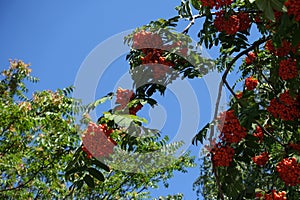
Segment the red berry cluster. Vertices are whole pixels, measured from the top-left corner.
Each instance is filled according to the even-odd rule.
[[[244,12],[239,12],[237,16],[239,20],[239,31],[246,31],[250,26],[251,25],[251,21],[249,17],[249,14]]]
[[[232,1],[233,0],[198,0],[201,2],[202,6],[203,6],[211,8],[216,7],[214,8],[218,9],[223,6],[226,6],[231,5]]]
[[[296,78],[298,75],[297,63],[295,59],[292,59],[290,58],[286,60],[281,60],[279,66],[279,76],[280,76],[282,80],[286,80]]]
[[[118,88],[117,92],[116,103],[119,104],[121,104],[115,109],[118,110],[122,110],[122,109],[126,108],[127,104],[132,100],[133,100],[135,96],[133,91],[131,90],[126,89]],[[129,114],[134,115],[136,115],[137,112],[142,109],[143,105],[139,103],[140,104],[135,105],[134,107],[130,107],[129,110]]]
[[[126,108],[126,106],[134,97],[134,92],[131,90],[119,88],[117,90],[116,103],[121,105],[123,109],[125,106]]]
[[[153,48],[157,48],[159,49],[163,44],[162,38],[158,34],[150,32],[149,32],[142,30],[142,31],[135,33],[133,37],[133,43],[132,47],[136,49]]]
[[[256,54],[253,52],[249,52],[246,58],[245,59],[246,64],[248,65],[252,64],[255,60],[256,58]]]
[[[289,146],[293,149],[300,152],[300,143],[297,144],[293,143],[289,143]]]
[[[85,146],[82,146],[82,151],[84,151],[87,155],[87,159],[91,159],[93,156],[88,150]]]
[[[242,98],[243,92],[238,92],[237,94],[236,92],[236,97],[237,99],[241,99]]]
[[[253,162],[257,165],[259,166],[263,166],[268,162],[269,158],[270,158],[268,153],[267,152],[263,152],[263,153],[259,155],[252,158]]]
[[[286,192],[284,191],[277,192],[276,190],[272,190],[272,192],[268,194],[265,194],[264,196],[264,200],[285,200],[287,199],[286,194]]]
[[[82,138],[84,146],[82,148],[83,151],[87,153],[87,157],[89,158],[93,157],[97,158],[104,157],[108,157],[113,151],[113,149],[116,144],[116,143],[110,136],[110,135],[113,131],[114,130],[108,128],[106,124],[102,124],[98,125],[92,122],[89,122],[88,126]]]
[[[151,67],[152,68],[153,76],[153,78],[156,80],[166,76],[166,74],[170,72],[170,66],[173,67],[176,65],[173,62],[169,61],[166,60],[164,56],[162,56],[163,52],[163,50],[157,49],[143,49],[144,54],[146,54],[146,56],[143,56],[140,58],[142,62],[142,64],[145,64]]]
[[[293,15],[294,16],[296,21],[300,21],[300,7],[299,0],[289,0],[285,2],[285,6],[287,7],[287,12],[289,15]]]
[[[228,145],[224,146],[220,146],[222,145],[219,143],[209,152],[212,154],[212,161],[214,166],[218,167],[222,166],[225,167],[229,166],[233,159],[234,153],[234,149]]]
[[[296,52],[296,48],[289,42],[285,40],[282,41],[280,46],[278,47],[276,47],[274,46],[272,41],[270,40],[268,40],[265,45],[265,49],[272,53],[273,53],[278,56],[281,57],[287,56],[290,52],[294,53]]]
[[[267,111],[271,113],[275,118],[279,118],[285,121],[291,121],[299,118],[300,116],[299,109],[299,105],[298,98],[295,98],[291,97],[288,91],[284,92],[285,93],[280,94],[279,98],[274,97],[270,102],[269,108],[268,106]]]
[[[230,144],[231,143],[237,143],[241,141],[246,135],[247,133],[245,128],[241,126],[239,121],[235,115],[234,114],[234,110],[228,110],[230,111],[222,112],[218,117],[218,127],[221,132],[220,139]]]
[[[251,23],[250,19],[248,14],[243,12],[238,13],[237,15],[235,14],[228,16],[226,16],[224,11],[222,10],[218,12],[217,11],[216,16],[214,22],[214,26],[216,27],[219,32],[224,32],[229,35],[233,35],[237,33],[239,31],[244,31],[248,29]]]
[[[248,90],[250,91],[255,89],[258,84],[258,80],[257,79],[252,77],[251,75],[250,77],[246,78],[245,83],[247,90]]]
[[[258,126],[256,126],[256,130],[254,134],[252,135],[258,138],[260,143],[261,141],[262,143],[264,136],[264,134],[262,129]]]
[[[281,162],[280,161],[276,167],[276,169],[279,174],[280,178],[284,181],[287,186],[294,186],[300,184],[300,165],[298,162],[297,164],[296,158],[292,157],[294,158],[284,158]]]

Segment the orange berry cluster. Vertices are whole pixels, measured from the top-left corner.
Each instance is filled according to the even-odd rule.
[[[140,49],[144,55],[140,57],[140,59],[143,65],[147,65],[150,67],[153,74],[153,78],[156,80],[160,79],[166,76],[167,73],[170,73],[171,68],[175,66],[175,62],[167,60],[165,56],[166,52],[172,52],[175,50],[179,55],[186,56],[189,49],[180,41],[169,44],[163,44],[163,40],[158,34],[149,32],[143,30],[134,34],[133,39],[133,43],[132,47],[136,49]]]
[[[270,158],[268,153],[267,152],[263,152],[263,153],[259,155],[252,158],[253,162],[257,165],[259,166],[263,166],[268,162],[269,158]]]
[[[256,126],[256,130],[254,134],[252,135],[258,138],[260,143],[261,141],[262,143],[264,136],[264,134],[262,129],[258,126]]]
[[[282,80],[286,80],[296,78],[298,75],[298,71],[296,61],[295,59],[288,58],[290,59],[285,60],[281,60],[279,66],[279,76],[280,76]]]
[[[154,48],[158,48],[158,49],[162,46],[163,42],[161,37],[157,34],[156,33],[148,32],[144,30],[143,30],[134,34],[133,39],[133,48],[137,49]]]
[[[276,167],[276,169],[279,174],[280,178],[284,181],[287,186],[294,186],[300,184],[300,165],[298,162],[297,164],[296,158],[292,157],[294,158],[284,158],[281,162],[280,161]]]
[[[256,58],[256,54],[253,52],[249,52],[246,58],[245,59],[246,64],[248,65],[252,64],[255,60]]]
[[[152,69],[153,74],[153,78],[156,80],[161,78],[165,76],[166,74],[170,72],[170,66],[173,67],[176,65],[173,62],[169,61],[166,60],[164,56],[162,56],[163,52],[163,50],[157,49],[144,49],[142,50],[146,56],[139,57],[141,58],[142,64],[149,65]]]
[[[300,7],[299,0],[289,0],[285,2],[285,6],[287,7],[287,12],[289,15],[293,15],[294,16],[296,21],[300,21]]]
[[[299,110],[299,106],[298,97],[296,98],[291,97],[288,91],[284,92],[285,93],[280,94],[279,99],[275,97],[270,102],[269,108],[268,106],[267,111],[271,113],[275,118],[279,118],[285,121],[291,121],[299,118],[300,115]]]
[[[277,192],[276,190],[271,190],[273,191],[269,194],[265,194],[264,196],[264,200],[285,200],[287,199],[286,194],[286,192],[284,191]]]
[[[234,149],[228,145],[224,146],[220,146],[222,145],[219,143],[209,152],[212,154],[212,161],[214,166],[218,167],[222,166],[225,167],[229,166],[233,159],[234,153]]]
[[[247,90],[248,90],[250,91],[255,89],[258,84],[258,80],[257,79],[252,77],[251,75],[250,77],[246,78],[245,83]]]
[[[226,15],[225,17],[225,12],[222,10],[218,12],[217,11],[216,16],[214,21],[214,25],[219,32],[224,32],[229,35],[233,35],[237,33],[239,31],[243,31],[247,30],[250,26],[251,22],[248,14],[246,13],[241,12],[236,15],[236,14],[231,15],[227,17]]]
[[[212,9],[214,6],[217,10],[218,9],[223,6],[226,6],[231,5],[232,1],[233,0],[198,0],[201,2],[202,6],[208,7]]]
[[[116,143],[110,136],[110,135],[113,131],[114,130],[108,128],[106,124],[101,124],[97,125],[96,123],[90,122],[89,122],[88,126],[82,138],[84,146],[82,148],[83,151],[87,153],[87,158],[89,159],[93,157],[97,158],[104,157],[108,157],[113,151],[113,149],[116,144]]]
[[[131,90],[126,89],[118,88],[117,92],[116,101],[117,104],[121,104],[115,109],[117,110],[121,110],[125,108],[130,101],[134,99],[135,95],[133,91]],[[143,105],[139,103],[140,104],[135,105],[134,107],[130,107],[129,110],[129,114],[134,115],[136,115],[137,112],[142,109]]]
[[[221,132],[220,139],[221,139],[227,142],[228,144],[233,143],[237,143],[239,142],[245,137],[247,133],[245,128],[241,126],[239,121],[235,115],[234,114],[234,110],[228,110],[230,111],[222,112],[218,117],[218,127]]]
[[[237,94],[236,92],[236,97],[237,99],[241,99],[242,98],[243,92],[238,92]]]

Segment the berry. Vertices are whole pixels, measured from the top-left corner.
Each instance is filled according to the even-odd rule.
[[[281,60],[279,66],[279,76],[280,76],[282,80],[286,80],[296,78],[298,75],[298,71],[296,62],[295,58],[294,60],[290,58],[287,60]]]
[[[217,10],[218,9],[223,6],[226,6],[231,5],[232,1],[233,0],[198,0],[201,2],[202,6],[211,8],[211,10],[214,6]]]
[[[84,151],[87,155],[87,159],[91,159],[93,157],[91,153],[89,152],[85,146],[82,146],[82,151]]]
[[[162,38],[158,35],[159,34],[148,32],[143,30],[139,32],[134,34],[133,39],[133,43],[132,47],[136,49],[153,48],[157,48],[159,49],[163,44]]]
[[[276,56],[283,57],[287,56],[290,52],[294,53],[296,52],[296,48],[292,46],[293,45],[289,42],[285,40],[282,40],[280,46],[276,47],[274,45],[272,41],[270,40],[269,39],[266,43],[265,48],[267,50],[270,52],[275,54]]]
[[[288,91],[284,92],[285,93],[280,94],[279,98],[274,97],[270,102],[269,108],[268,106],[267,111],[271,113],[275,118],[279,118],[285,121],[291,121],[299,118],[300,114],[299,112],[299,108],[298,97],[294,98],[290,96]]]
[[[288,15],[293,15],[296,21],[300,21],[300,5],[299,0],[289,0],[285,2],[285,6],[287,7],[287,11]]]
[[[82,139],[84,146],[83,150],[88,154],[88,158],[95,157],[95,158],[108,157],[113,151],[113,149],[116,144],[116,143],[110,136],[110,135],[113,131],[114,130],[108,128],[106,124],[102,124],[98,125],[92,122],[89,122],[88,126],[82,138]]]
[[[214,25],[219,32],[224,32],[229,35],[233,35],[237,33],[239,29],[239,20],[237,16],[238,15],[231,15],[227,17],[224,12],[223,10],[218,12],[217,11],[216,16],[214,21]]]
[[[294,158],[285,158],[280,162],[277,164],[276,169],[279,174],[280,178],[284,181],[287,186],[294,186],[300,184],[300,165],[298,162],[297,164],[296,158],[292,157]]]
[[[265,152],[261,154],[252,158],[253,162],[257,165],[259,166],[263,166],[268,162],[269,158],[270,158],[268,153],[266,152]]]
[[[247,57],[245,59],[246,64],[248,65],[252,64],[255,60],[256,58],[256,54],[253,52],[249,52]]]
[[[247,133],[245,128],[241,126],[239,121],[235,115],[234,114],[234,110],[228,110],[230,111],[222,112],[218,117],[218,127],[221,132],[220,138],[228,143],[238,143],[245,137]]]
[[[289,146],[293,149],[300,152],[300,143],[297,144],[293,143],[289,143]]]
[[[264,196],[264,200],[285,200],[287,199],[286,194],[286,192],[285,191],[277,192],[275,191],[277,190],[271,190],[273,191],[269,194],[265,194]]]
[[[246,31],[250,26],[251,22],[249,16],[249,14],[248,13],[240,12],[237,16],[239,20],[239,31]]]
[[[212,157],[212,161],[214,165],[214,166],[218,167],[222,166],[225,167],[229,166],[233,159],[234,153],[234,149],[231,147],[227,145],[222,147],[219,143],[216,147],[211,150]]]
[[[119,88],[118,87],[116,99],[116,103],[121,105],[122,108],[126,107],[126,106],[134,97],[134,92],[131,90]]]
[[[251,75],[250,77],[246,78],[245,84],[248,91],[249,90],[250,91],[255,89],[258,84],[258,80],[257,79],[252,77]]]
[[[238,92],[237,94],[236,92],[236,97],[237,99],[241,99],[242,98],[243,92]]]
[[[261,141],[262,143],[264,136],[264,134],[262,129],[258,126],[256,126],[256,130],[254,134],[252,135],[258,138],[260,143]]]

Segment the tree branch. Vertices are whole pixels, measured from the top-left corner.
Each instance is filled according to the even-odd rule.
[[[190,22],[182,32],[182,34],[187,34],[190,28],[194,25],[195,21],[197,18],[201,18],[205,16],[205,14],[199,14],[195,15],[190,18]]]

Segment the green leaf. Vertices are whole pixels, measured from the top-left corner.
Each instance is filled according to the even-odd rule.
[[[108,172],[110,172],[110,168],[108,166],[96,159],[93,159],[92,162],[92,164],[96,165],[96,166],[101,168],[102,169],[103,169]]]
[[[197,134],[193,139],[192,142],[193,145],[197,145],[197,141],[198,141],[202,144],[203,144],[203,140],[206,136],[207,132],[208,131],[210,127],[210,123],[207,123]]]
[[[84,180],[87,185],[91,188],[94,188],[95,186],[94,179],[89,175],[87,173],[84,177]]]
[[[66,171],[65,176],[68,177],[68,176],[77,172],[81,172],[85,170],[85,167],[80,166],[76,166],[76,167],[69,169],[71,170]]]
[[[285,3],[279,0],[271,0],[271,6],[278,11],[287,12],[287,9],[285,5],[283,4]]]
[[[198,0],[192,0],[190,1],[192,5],[196,10],[200,10],[201,6],[201,2]]]
[[[254,3],[256,1],[254,0],[249,0],[250,3]]]
[[[90,174],[91,175],[95,178],[99,180],[100,181],[104,181],[105,179],[103,174],[99,171],[94,168],[88,168],[88,171]]]
[[[115,93],[110,92],[112,93],[109,93],[105,96],[88,105],[87,108],[86,113],[88,113],[92,110],[96,108],[98,105],[103,103],[107,101],[107,100],[111,100],[114,94]]]

